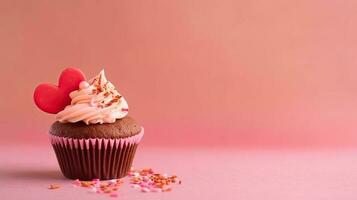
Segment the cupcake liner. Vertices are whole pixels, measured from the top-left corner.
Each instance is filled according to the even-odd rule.
[[[130,170],[137,147],[144,133],[144,129],[142,128],[141,132],[137,135],[125,138],[117,139],[93,138],[95,139],[79,139],[50,135],[50,140],[54,149],[60,168],[64,176],[71,179],[89,180],[96,179],[104,180],[121,178],[127,175],[128,171]]]

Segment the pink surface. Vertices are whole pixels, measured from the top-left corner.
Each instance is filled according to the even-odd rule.
[[[330,200],[342,199],[347,200],[355,200],[357,196],[357,167],[356,150],[324,151],[273,151],[225,149],[176,149],[139,147],[136,158],[134,162],[136,167],[152,167],[159,172],[178,175],[182,181],[182,185],[175,185],[172,192],[166,193],[145,193],[139,192],[128,186],[128,179],[120,190],[118,199],[165,199],[169,200],[180,199],[199,199],[214,200],[218,199],[273,200],[315,200],[319,199]],[[91,193],[82,188],[74,188],[69,180],[62,178],[53,152],[49,145],[41,147],[18,146],[8,147],[0,146],[0,193],[2,199],[24,199],[28,200],[37,199],[115,199],[110,197]],[[63,188],[56,190],[47,190],[48,185],[54,183],[61,184]]]
[[[164,0],[146,1],[128,0],[104,2],[98,1],[58,1],[54,2],[14,0],[1,0],[0,65],[2,92],[5,96],[0,101],[0,120],[2,142],[27,142],[48,143],[44,136],[55,117],[43,113],[36,109],[32,100],[32,93],[36,85],[42,82],[56,82],[59,74],[65,66],[79,66],[89,78],[95,75],[104,67],[110,80],[116,85],[129,102],[130,112],[154,137],[147,137],[146,144],[151,145],[201,146],[214,145],[225,146],[314,147],[357,146],[356,124],[357,112],[357,80],[356,75],[357,29],[355,25],[357,1],[315,0],[288,1],[194,0]]]

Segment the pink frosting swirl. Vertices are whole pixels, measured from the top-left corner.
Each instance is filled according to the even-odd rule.
[[[79,86],[79,89],[70,93],[70,96],[72,100],[70,105],[56,115],[56,119],[60,122],[65,123],[71,122],[72,123],[82,121],[87,124],[106,123],[112,123],[121,118],[125,117],[128,113],[128,105],[125,99],[119,93],[115,88],[114,85],[107,80],[104,73],[103,69],[97,76],[87,82],[88,81],[82,81]]]

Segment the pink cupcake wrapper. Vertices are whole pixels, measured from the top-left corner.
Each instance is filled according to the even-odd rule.
[[[132,164],[135,153],[139,143],[144,135],[144,129],[142,128],[141,132],[137,135],[125,138],[115,139],[96,138],[84,139],[80,139],[50,135],[50,140],[54,149],[61,170],[64,176],[71,179],[91,180],[97,178],[106,180],[120,178],[126,176]]]
[[[50,140],[52,145],[59,144],[63,147],[65,147],[69,146],[71,149],[80,147],[81,150],[88,149],[89,149],[90,144],[94,146],[97,142],[100,150],[103,146],[102,144],[105,144],[104,145],[105,150],[108,146],[108,143],[111,148],[112,148],[115,144],[117,149],[120,144],[120,148],[124,148],[122,147],[126,145],[138,144],[141,140],[144,134],[144,128],[142,128],[139,134],[130,137],[124,138],[114,139],[98,138],[82,139],[78,139],[66,137],[55,136],[51,134],[49,134]]]

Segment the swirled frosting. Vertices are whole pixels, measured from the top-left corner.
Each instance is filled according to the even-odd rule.
[[[113,84],[108,81],[105,76],[104,70],[102,70],[97,76],[87,82],[88,81],[82,81],[79,86],[79,89],[70,93],[71,104],[66,107],[62,112],[57,113],[56,118],[59,122],[66,123],[70,122],[71,123],[82,121],[87,124],[108,123],[112,123],[121,118],[125,117],[128,113],[128,105],[125,99],[119,93],[115,88]]]

